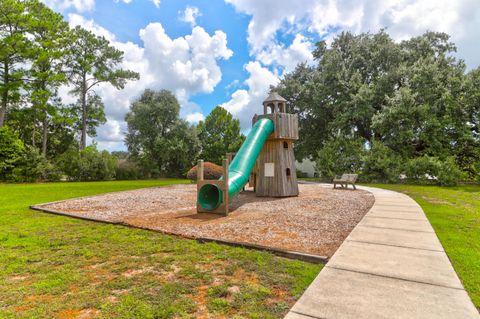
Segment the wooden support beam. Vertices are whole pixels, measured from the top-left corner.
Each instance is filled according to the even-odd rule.
[[[221,214],[227,216],[229,212],[228,179],[229,162],[228,159],[224,159],[222,164],[223,170],[223,178],[219,180],[205,180],[203,172],[203,160],[199,160],[197,168],[197,213],[208,213]],[[221,190],[222,194],[222,203],[216,209],[212,210],[207,210],[201,207],[201,206],[198,202],[198,194],[200,190],[203,186],[208,184],[214,185]],[[201,180],[200,178],[201,173]]]
[[[228,192],[229,192],[228,186],[229,178],[228,174],[229,168],[229,160],[224,158],[222,163],[223,169],[224,183],[224,189],[222,189],[223,199],[223,207],[218,208],[222,208],[222,212],[227,216],[229,212],[229,196]]]
[[[201,181],[204,180],[204,162],[203,160],[199,160],[197,166],[197,181]]]

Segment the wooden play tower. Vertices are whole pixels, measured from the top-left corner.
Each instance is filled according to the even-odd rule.
[[[297,196],[299,192],[298,188],[293,147],[293,142],[298,139],[298,116],[295,114],[290,114],[286,112],[286,100],[275,92],[272,92],[263,103],[264,115],[255,115],[252,120],[253,124],[261,118],[267,118],[273,121],[274,125],[274,132],[267,139],[260,155],[257,161],[255,172],[255,191],[257,196],[280,197]]]
[[[273,91],[263,103],[264,115],[254,115],[252,121],[252,130],[234,157],[231,153],[223,163],[223,177],[219,180],[205,180],[203,174],[203,160],[199,161],[197,168],[197,211],[224,214],[228,214],[228,204],[243,188],[248,182],[252,185],[257,196],[268,197],[282,197],[297,196],[299,192],[297,180],[293,147],[293,142],[298,139],[298,115],[286,113],[286,100]]]

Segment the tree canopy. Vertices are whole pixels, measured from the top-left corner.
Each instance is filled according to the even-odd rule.
[[[229,152],[236,152],[240,147],[245,137],[240,132],[240,123],[238,119],[234,119],[232,115],[228,111],[217,105],[206,118],[205,121],[200,121],[197,128],[198,128],[199,138],[201,142],[202,148],[200,155],[204,160],[218,164],[222,164],[222,158]]]
[[[348,156],[352,146],[360,146],[366,157],[381,149],[384,157],[398,156],[400,162],[421,157],[451,163],[450,158],[465,172],[474,177],[479,173],[473,165],[479,161],[478,110],[478,69],[466,74],[464,62],[454,57],[455,45],[451,43],[447,34],[431,32],[396,43],[383,29],[377,33],[364,33],[356,36],[346,31],[337,36],[329,47],[324,41],[317,43],[314,55],[316,64],[312,66],[301,64],[292,72],[286,75],[275,89],[286,98],[291,109],[300,115],[300,140],[295,147],[298,159],[308,157],[318,160],[319,171],[325,176],[342,173],[348,169],[340,162],[333,159]],[[373,173],[366,164],[375,162],[363,157],[359,163],[351,164],[358,171],[364,170]],[[372,178],[383,179],[385,172],[376,172]],[[326,159],[328,155],[333,166],[324,165]],[[398,177],[403,167],[393,173]]]
[[[21,96],[20,89],[24,85],[25,70],[24,66],[28,56],[29,48],[31,43],[27,36],[31,21],[28,12],[31,1],[6,0],[0,2],[0,12],[3,12],[0,16],[0,127],[4,126],[8,112],[19,100]]]
[[[125,118],[128,126],[128,130],[125,142],[132,157],[139,161],[144,169],[152,176],[182,176],[196,161],[200,146],[195,127],[189,124],[184,120],[179,118],[180,105],[174,95],[166,90],[155,91],[147,89],[136,101],[131,104],[130,111]]]
[[[0,8],[0,128],[4,128],[2,135],[5,141],[2,152],[6,163],[15,163],[15,167],[7,173],[2,172],[0,178],[17,181],[29,181],[61,178],[58,167],[62,166],[62,172],[68,176],[74,170],[69,170],[60,162],[72,164],[80,162],[81,171],[89,172],[71,179],[90,179],[84,175],[92,174],[91,179],[111,178],[112,174],[106,171],[112,161],[102,152],[95,151],[96,145],[81,153],[79,149],[85,148],[87,135],[95,137],[97,127],[106,121],[102,97],[92,90],[100,83],[108,83],[118,89],[123,89],[127,81],[137,79],[138,73],[122,69],[123,52],[113,47],[107,39],[98,36],[80,27],[71,29],[61,14],[55,12],[38,0],[1,0]],[[79,99],[77,103],[65,105],[59,95],[59,90],[62,85],[71,88],[71,93]],[[101,175],[95,167],[104,171]]]

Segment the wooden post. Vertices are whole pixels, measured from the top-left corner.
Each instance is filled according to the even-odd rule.
[[[197,166],[197,181],[201,181],[204,180],[204,162],[203,160],[199,160]]]
[[[223,178],[218,180],[204,180],[204,166],[203,160],[199,160],[197,167],[197,197],[199,191],[204,185],[209,184],[214,185],[220,189],[222,193],[222,202],[216,209],[212,210],[206,210],[201,207],[198,202],[198,197],[197,200],[197,212],[202,213],[210,213],[221,214],[227,216],[229,212],[229,199],[228,192],[229,194],[228,185],[228,177],[229,163],[228,159],[224,159],[222,164],[223,170]]]
[[[227,152],[225,158],[228,160],[229,164],[233,161],[233,159],[236,154],[235,152]]]
[[[227,216],[229,212],[229,191],[228,186],[229,178],[228,174],[229,168],[229,160],[227,159],[223,159],[223,164],[222,162],[224,177],[224,187],[222,191],[223,193],[223,201],[224,207],[223,205],[225,217],[226,216]]]

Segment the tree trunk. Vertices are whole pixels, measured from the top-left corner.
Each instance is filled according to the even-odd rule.
[[[5,62],[4,65],[4,84],[5,88],[1,98],[0,115],[0,128],[3,127],[6,119],[6,114],[8,102],[8,89],[7,89],[9,82],[9,66],[7,62]]]
[[[6,115],[6,107],[4,105],[4,101],[2,98],[2,105],[0,109],[0,128],[4,126],[5,119]]]
[[[36,119],[34,118],[33,117],[32,136],[32,146],[35,147],[36,145],[36,130],[35,123]]]
[[[42,129],[42,145],[41,152],[44,157],[46,157],[47,153],[48,137],[48,123],[49,125],[48,116],[48,100],[44,101],[43,100],[43,105],[41,105],[41,110],[43,114]],[[46,92],[46,85],[45,81],[42,81],[40,85],[41,89]]]
[[[42,154],[45,158],[47,154],[47,150],[48,132],[48,119],[47,112],[45,109],[44,114],[43,124],[42,144]]]
[[[81,98],[82,118],[82,128],[81,132],[80,149],[81,150],[85,149],[86,145],[86,141],[87,123],[87,116],[86,89],[86,81],[85,76],[84,74],[84,79],[82,83]]]

